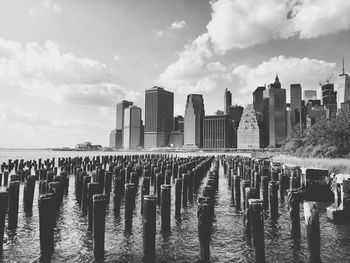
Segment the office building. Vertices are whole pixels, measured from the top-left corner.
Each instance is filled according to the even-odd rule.
[[[266,90],[265,86],[259,86],[261,87],[257,87],[253,93],[253,107],[257,115],[260,114],[262,115],[263,111],[263,94],[264,90]]]
[[[125,109],[134,104],[133,103],[133,102],[125,100],[124,100],[116,104],[116,128],[118,135],[116,138],[116,143],[114,148],[118,149],[123,147],[123,138],[124,120],[124,113]]]
[[[346,103],[349,102],[350,104],[350,79],[349,75],[345,72],[344,58],[343,56],[343,61],[342,73],[338,76],[343,77],[344,77],[344,101],[342,102]],[[345,103],[341,108],[344,110],[348,107]]]
[[[327,119],[333,118],[336,116],[337,110],[337,93],[334,89],[334,84],[332,83],[321,84],[322,97],[322,101],[323,105],[326,110],[326,115]]]
[[[226,114],[228,113],[228,109],[232,104],[232,95],[230,91],[226,88],[225,90],[224,101],[224,113]]]
[[[240,122],[241,118],[244,108],[241,106],[237,105],[233,105],[228,108],[227,114],[235,124],[237,128]]]
[[[286,90],[281,88],[281,84],[277,75],[276,74],[275,82],[269,85],[267,90],[263,90],[263,142],[264,146],[279,147],[285,142],[286,138]]]
[[[232,148],[232,123],[228,115],[212,115],[210,116],[204,116],[203,123],[203,148]]]
[[[170,132],[169,141],[169,145],[172,147],[178,147],[183,146],[184,142],[184,133],[180,131],[172,131]]]
[[[123,147],[122,140],[122,130],[117,130],[115,129],[111,131],[110,136],[110,148],[117,149],[121,149]]]
[[[179,115],[175,117],[174,118],[173,130],[175,131],[178,131],[183,132],[184,130],[184,120],[183,116]]]
[[[187,98],[184,119],[184,145],[201,147],[203,142],[203,128],[204,106],[203,99],[202,95],[198,94],[191,94],[187,96]]]
[[[317,91],[315,90],[304,90],[304,99],[306,103],[310,100],[317,100]]]
[[[250,104],[243,110],[243,113],[237,131],[237,148],[240,149],[259,149],[261,146],[261,131],[254,107],[254,106]]]
[[[287,128],[288,134],[292,130],[298,128],[301,132],[302,128],[302,121],[301,117],[302,111],[302,92],[301,85],[299,84],[291,84],[290,87],[290,101],[291,99],[290,106],[290,115],[289,124],[288,122],[289,129]]]
[[[142,109],[136,106],[130,106],[124,110],[124,119],[123,140],[123,148],[126,149],[133,149],[140,148],[141,146],[142,140],[141,138],[142,124],[141,118],[142,114]]]
[[[145,131],[144,133],[145,147],[163,147],[169,145],[169,135],[173,128],[174,95],[173,93],[164,89],[160,87],[154,86],[154,87],[145,91]]]

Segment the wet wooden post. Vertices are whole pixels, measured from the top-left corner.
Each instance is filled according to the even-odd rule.
[[[9,185],[8,184],[9,171],[4,171],[4,180],[3,185],[5,186]]]
[[[252,199],[256,199],[257,197],[257,192],[255,188],[250,187],[246,187],[245,190],[245,206],[246,210],[245,210],[246,228],[246,233],[249,238],[251,237],[251,219],[249,205],[249,200]]]
[[[8,213],[8,229],[10,230],[14,230],[17,228],[18,218],[19,195],[19,190],[20,182],[18,181],[11,181],[9,184],[8,194],[9,198]]]
[[[136,188],[137,189],[138,189],[139,183],[139,177],[137,172],[131,172],[131,183],[134,183]]]
[[[255,262],[262,263],[266,262],[265,261],[265,255],[264,232],[264,227],[263,210],[262,206],[264,202],[260,199],[250,199],[249,202],[249,210],[251,225],[251,234],[255,257]]]
[[[94,256],[96,259],[100,259],[104,257],[104,253],[105,233],[105,217],[106,213],[105,209],[106,205],[106,200],[107,196],[104,194],[94,194],[93,197],[93,242]]]
[[[240,183],[240,176],[236,175],[233,176],[234,184],[234,198],[235,208],[237,209],[241,209],[241,195],[240,188],[241,190]]]
[[[112,181],[112,174],[114,173],[110,172],[106,172],[105,174],[104,189],[104,193],[108,195],[109,196],[111,191]]]
[[[183,176],[182,185],[182,206],[183,208],[187,208],[187,201],[188,189],[187,191],[188,185],[188,175],[189,174],[185,173],[181,176]]]
[[[189,201],[192,202],[193,198],[193,172],[190,170],[188,170],[187,175],[187,180],[188,184],[187,191],[188,191],[187,196]]]
[[[125,231],[127,231],[131,230],[132,226],[133,213],[135,194],[135,184],[131,183],[127,183],[126,185],[125,183],[125,218],[124,223],[125,221],[124,227]]]
[[[318,209],[317,204],[316,202],[308,201],[309,202],[304,202],[304,212],[306,229],[307,243],[308,241],[309,256],[310,262],[315,263],[319,263],[321,262],[320,251],[320,232],[319,213]]]
[[[291,234],[294,239],[299,240],[300,238],[300,191],[298,190],[288,190],[288,206],[290,218],[290,226]]]
[[[284,185],[284,174],[282,173],[280,173],[278,174],[279,188],[280,202],[283,203],[284,201],[284,190],[285,192]]]
[[[35,177],[34,175],[32,176],[28,176],[27,179],[26,183],[24,187],[24,193],[23,197],[24,201],[24,212],[28,213],[32,211],[34,194],[35,186]]]
[[[198,221],[198,226],[199,248],[199,252],[200,262],[204,263],[209,262],[210,256],[210,222],[211,212],[210,205],[206,203],[203,202],[198,204],[198,209],[197,213]]]
[[[8,192],[0,192],[0,255],[2,255],[3,251],[4,229],[5,231],[5,216],[7,211],[8,205]]]
[[[156,180],[154,189],[154,193],[157,197],[158,198],[157,200],[157,204],[160,204],[161,197],[160,196],[161,185],[164,184],[164,177],[162,173],[157,173],[156,176]]]
[[[171,208],[170,210],[171,204],[171,185],[169,184],[163,184],[161,187],[161,229],[162,233],[166,233],[170,232],[170,220]]]
[[[113,202],[114,214],[115,216],[119,216],[120,214],[120,206],[122,197],[124,190],[123,178],[119,176],[115,176],[114,178],[113,197]]]
[[[263,209],[267,210],[269,206],[269,202],[268,181],[268,177],[266,176],[261,176],[261,182],[260,187],[261,192],[260,195],[263,201]]]
[[[270,214],[271,218],[275,219],[278,218],[278,182],[274,181],[270,181],[269,184],[269,198],[270,210]]]
[[[88,230],[93,230],[93,195],[98,194],[99,192],[99,184],[97,183],[89,183],[88,186]]]
[[[91,183],[91,177],[89,176],[85,176],[83,180],[82,196],[81,199],[81,208],[83,215],[85,215],[87,214],[88,200],[88,184]]]
[[[55,214],[53,200],[53,194],[51,193],[40,195],[38,200],[39,210],[39,220],[40,242],[41,255],[47,256],[51,254],[54,250],[54,226]]]
[[[143,177],[142,181],[141,198],[141,214],[143,213],[143,209],[144,197],[145,196],[150,194],[150,177]]]
[[[179,217],[181,213],[181,208],[182,190],[182,183],[183,179],[182,178],[179,178],[175,179],[175,217]]]
[[[156,224],[156,211],[157,197],[155,196],[145,195],[144,198],[143,208],[144,207],[142,223],[143,221],[143,244],[144,262],[153,262],[155,258],[155,246]]]

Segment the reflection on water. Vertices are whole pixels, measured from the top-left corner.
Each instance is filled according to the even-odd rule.
[[[230,191],[226,183],[222,167],[220,170],[219,191],[217,197],[215,211],[216,218],[214,222],[211,245],[211,262],[254,262],[251,244],[245,235],[245,230],[242,211],[236,211],[232,204]],[[87,230],[87,218],[82,215],[74,196],[74,180],[70,179],[69,193],[64,198],[57,221],[57,226],[55,230],[55,250],[50,262],[94,262],[92,235]],[[174,219],[174,194],[175,188],[172,184],[172,196],[171,233],[164,235],[160,233],[160,214],[157,210],[156,262],[194,262],[198,260],[197,215],[197,206],[195,201],[189,204],[187,208],[182,211],[181,219]],[[128,233],[124,231],[124,202],[121,206],[121,215],[115,218],[111,201],[106,215],[105,262],[142,262],[142,218],[140,214],[140,191],[139,193],[133,217],[133,226],[132,231]],[[308,256],[302,210],[301,213],[301,240],[294,240],[290,237],[287,205],[284,203],[280,205],[280,217],[276,220],[271,220],[267,211],[264,224],[265,232],[266,262],[307,262]],[[37,208],[38,187],[37,183],[35,190],[33,214],[25,214],[22,207],[23,193],[23,185],[20,186],[20,194],[19,219],[17,232],[5,231],[4,250],[2,258],[4,262],[47,262],[47,259],[40,259],[38,207]],[[326,214],[326,207],[330,204],[320,204],[320,214],[322,257],[323,262],[350,262],[350,223],[336,225],[327,221]]]

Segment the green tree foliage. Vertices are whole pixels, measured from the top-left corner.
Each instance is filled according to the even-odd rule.
[[[317,122],[306,130],[302,132],[299,130],[294,130],[284,146],[284,150],[289,153],[297,156],[314,157],[339,157],[350,156],[350,111],[343,111],[333,119],[323,119]]]

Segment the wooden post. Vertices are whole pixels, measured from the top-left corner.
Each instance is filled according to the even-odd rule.
[[[94,194],[93,197],[93,238],[94,256],[96,259],[100,259],[104,257],[104,251],[105,231],[105,220],[106,210],[105,212],[106,200],[107,196],[104,194]]]
[[[154,193],[157,197],[158,198],[157,200],[157,204],[160,204],[161,197],[160,196],[161,185],[164,184],[164,177],[162,173],[157,173],[156,176],[156,181],[154,189]]]
[[[8,229],[10,230],[14,230],[17,228],[18,218],[19,195],[19,190],[20,182],[18,181],[13,181],[9,183],[8,195],[9,197],[8,216]]]
[[[188,185],[188,174],[186,173],[183,174],[182,187],[182,206],[183,208],[187,208],[187,201],[188,189],[187,191]]]
[[[24,201],[24,212],[28,213],[32,211],[34,194],[35,186],[35,177],[34,175],[32,176],[28,176],[27,179],[26,183],[24,187],[24,193],[23,197]]]
[[[38,200],[39,210],[39,222],[40,240],[40,244],[41,254],[45,256],[51,255],[54,250],[54,231],[53,233],[55,216],[53,201],[53,194],[51,193],[40,195]]]
[[[239,210],[240,208],[241,210],[241,200],[240,181],[240,177],[238,175],[234,175],[233,177],[234,183],[234,198],[235,208]]]
[[[210,216],[211,212],[210,205],[206,203],[203,202],[198,204],[198,209],[197,213],[198,221],[198,226],[199,248],[200,252],[199,254],[200,258],[200,262],[204,263],[209,262],[210,254]]]
[[[263,203],[263,209],[266,210],[268,209],[269,205],[269,200],[268,183],[268,177],[266,176],[261,176],[261,183],[260,187],[261,192],[260,196],[262,197]]]
[[[124,229],[127,231],[131,230],[132,226],[133,213],[135,194],[135,184],[131,183],[127,183],[126,185],[125,183],[125,219]]]
[[[0,192],[0,256],[2,255],[3,251],[4,230],[5,228],[5,216],[7,211],[8,205],[8,192]]]
[[[315,263],[319,263],[321,262],[320,251],[320,232],[319,213],[318,209],[317,204],[318,203],[310,201],[308,202],[304,202],[304,211],[306,230],[307,239],[309,251],[309,256],[310,262]]]
[[[143,209],[144,197],[145,196],[150,194],[150,177],[143,177],[142,181],[141,198],[141,214],[143,213]]]
[[[114,176],[114,181],[113,196],[114,212],[115,216],[119,216],[120,214],[120,209],[121,199],[124,192],[124,186],[123,181],[124,181],[122,177],[116,176],[115,178]]]
[[[182,183],[183,179],[182,178],[179,178],[175,179],[175,217],[179,217],[181,213],[181,207],[182,189]]]
[[[290,218],[290,226],[291,234],[294,239],[299,240],[300,238],[300,191],[298,190],[288,190],[288,206]]]
[[[170,210],[171,204],[171,185],[163,184],[161,187],[161,229],[162,233],[166,233],[170,232],[170,218],[171,208]]]
[[[251,225],[251,234],[255,255],[255,262],[262,263],[266,262],[265,261],[265,256],[264,233],[264,229],[263,208],[262,210],[263,201],[259,199],[250,199],[249,202],[249,210]]]
[[[278,218],[278,182],[274,181],[270,181],[269,184],[269,196],[270,210],[270,214],[271,218],[275,219]]]
[[[284,175],[283,173],[279,173],[278,176],[279,184],[279,188],[280,202],[283,203],[284,201]]]
[[[93,230],[93,214],[94,216],[93,209],[93,195],[98,194],[99,192],[99,184],[97,183],[89,183],[88,186],[88,230]]]
[[[81,208],[83,215],[85,215],[87,214],[88,200],[88,184],[91,183],[91,177],[89,176],[85,176],[83,180],[82,194],[81,201]]]
[[[157,197],[155,196],[146,195],[144,196],[143,213],[143,220],[142,218],[143,226],[143,244],[144,258],[144,262],[153,262],[155,258],[155,246],[156,224],[156,209]]]

